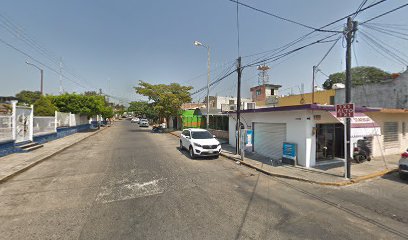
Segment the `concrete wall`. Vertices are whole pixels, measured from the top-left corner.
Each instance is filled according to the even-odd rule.
[[[57,128],[57,133],[53,133],[36,136],[33,137],[33,141],[41,144],[61,138],[79,132],[86,131],[90,129],[90,124],[86,124],[77,126],[71,127],[69,127]],[[3,156],[14,153],[21,152],[22,152],[22,150],[16,146],[23,144],[21,143],[17,144],[13,141],[8,141],[6,142],[1,142],[0,145],[0,157]]]
[[[315,125],[312,113],[306,110],[301,110],[297,111],[274,112],[256,113],[242,113],[242,122],[247,125],[252,125],[253,122],[264,123],[286,123],[286,142],[296,143],[298,146],[298,164],[307,167],[313,166],[315,163],[315,137],[313,134],[313,128]],[[229,144],[235,147],[235,126],[236,122],[232,114],[229,119]],[[255,129],[255,135],[256,133],[256,127]]]
[[[216,130],[210,130],[212,129],[208,130],[214,135],[216,136],[216,138],[224,139],[228,140],[229,136],[229,132],[228,131]]]
[[[305,93],[307,94],[299,95],[293,95],[282,97],[279,98],[278,106],[289,106],[307,104],[311,104],[312,102],[312,93]],[[326,105],[332,105],[331,101],[330,103],[330,98],[335,96],[336,92],[335,90],[327,90],[325,91],[319,91],[315,92],[314,97],[314,103]]]
[[[397,78],[384,83],[374,84],[369,84],[361,86],[356,86],[352,88],[352,102],[359,106],[375,107],[384,108],[394,108],[399,109],[403,108],[408,109],[408,71],[406,71]],[[335,103],[340,104],[344,103],[345,99],[345,89],[336,89]]]

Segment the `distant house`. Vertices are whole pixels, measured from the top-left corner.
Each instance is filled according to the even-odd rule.
[[[9,103],[14,100],[18,100],[18,98],[11,96],[0,96],[0,103]]]

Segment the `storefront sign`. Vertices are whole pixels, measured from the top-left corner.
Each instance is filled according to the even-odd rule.
[[[347,118],[352,117],[354,117],[355,108],[353,103],[350,103],[346,104],[340,104],[336,105],[335,109],[336,111],[336,115],[338,118],[342,118],[347,117]]]
[[[282,162],[294,165],[296,165],[297,159],[297,144],[293,143],[284,142],[283,145],[283,149]]]

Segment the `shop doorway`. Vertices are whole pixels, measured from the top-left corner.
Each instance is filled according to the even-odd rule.
[[[317,161],[321,161],[330,160],[338,158],[344,158],[344,125],[339,123],[340,124],[316,124],[316,153]]]

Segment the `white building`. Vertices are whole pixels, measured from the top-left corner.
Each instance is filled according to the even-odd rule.
[[[306,105],[252,109],[245,110],[241,111],[241,122],[249,129],[253,129],[253,142],[251,150],[265,156],[275,159],[281,159],[283,143],[286,142],[297,144],[297,164],[307,167],[311,167],[327,161],[344,159],[345,152],[344,135],[344,126],[342,120],[335,117],[334,106],[310,104]],[[408,139],[406,126],[408,121],[408,111],[396,109],[386,109],[357,107],[355,116],[352,120],[351,139],[352,144],[351,151],[357,140],[365,137],[368,141],[371,148],[374,160],[383,155],[394,154],[398,154],[406,150],[408,146]],[[229,143],[235,147],[235,133],[236,117],[235,113],[231,113],[229,119]]]

